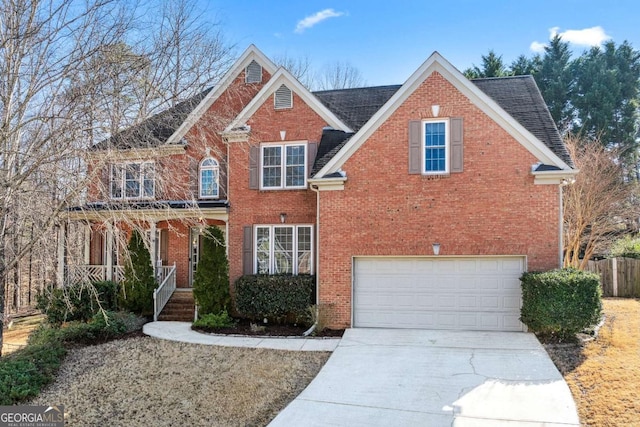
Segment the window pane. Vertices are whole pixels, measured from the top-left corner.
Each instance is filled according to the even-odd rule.
[[[201,197],[218,197],[218,180],[217,171],[212,169],[201,170],[201,191],[200,193]]]
[[[445,138],[445,124],[441,122],[439,123],[425,123],[425,144],[427,147],[434,146],[445,146],[446,141]]]
[[[257,227],[256,232],[256,242],[257,274],[269,274],[270,272],[269,264],[270,248],[270,227]]]
[[[274,274],[293,274],[293,227],[274,227]]]
[[[304,166],[305,160],[305,146],[301,145],[297,146],[286,146],[286,186],[304,186],[305,170]]]
[[[281,151],[282,147],[278,146],[271,147],[263,147],[263,157],[262,161],[263,167],[263,180],[262,187],[281,187],[282,183],[282,173],[281,162],[282,164]]]
[[[445,122],[438,122],[436,123],[425,123],[425,172],[442,172],[446,171],[446,137]]]
[[[297,258],[298,266],[297,270],[298,274],[311,274],[311,255],[312,251],[311,240],[311,227],[301,226],[297,230]]]
[[[111,198],[122,198],[122,177],[123,179],[122,167],[119,165],[112,165],[111,170]]]
[[[143,188],[144,192],[143,197],[154,197],[154,180],[155,174],[154,165],[150,163],[144,164],[142,169],[143,179]]]

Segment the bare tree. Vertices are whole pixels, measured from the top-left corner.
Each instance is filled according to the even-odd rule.
[[[349,63],[337,61],[332,63],[325,65],[316,80],[316,86],[318,90],[327,90],[353,88],[365,86],[366,82],[362,76],[360,71]]]
[[[314,73],[311,62],[308,56],[299,57],[297,58],[289,56],[286,53],[284,54],[273,57],[273,61],[276,65],[281,66],[286,69],[299,81],[306,87],[310,89],[314,86]]]
[[[631,204],[636,184],[624,182],[624,171],[617,159],[616,152],[608,150],[596,141],[588,141],[575,136],[569,136],[566,140],[567,147],[579,171],[574,184],[563,187],[564,245],[564,266],[584,269],[588,260],[598,251],[605,251],[619,232],[624,231],[629,218],[637,217],[637,208]]]

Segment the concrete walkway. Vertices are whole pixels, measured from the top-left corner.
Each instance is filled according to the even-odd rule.
[[[310,385],[273,420],[270,426],[490,426],[580,426],[576,408],[570,390],[543,348],[533,334],[502,332],[470,332],[415,330],[348,329],[327,363]]]
[[[195,331],[191,329],[191,323],[185,322],[179,322],[159,321],[145,324],[143,327],[143,333],[150,336],[162,339],[189,343],[235,347],[263,348],[268,349],[299,351],[333,351],[340,342],[340,338],[317,338],[313,337],[309,338],[299,337],[259,337],[237,336],[208,334]]]

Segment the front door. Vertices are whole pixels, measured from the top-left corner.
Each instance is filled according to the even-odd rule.
[[[202,235],[203,229],[199,228],[191,228],[190,233],[190,260],[189,283],[189,287],[192,287],[195,274],[200,257],[202,245]]]

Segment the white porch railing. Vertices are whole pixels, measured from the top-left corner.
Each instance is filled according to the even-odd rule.
[[[88,283],[108,280],[108,266],[102,265],[71,265],[65,267],[64,285],[67,286],[79,283]],[[115,282],[122,282],[124,275],[124,268],[121,266],[112,266],[111,280]]]
[[[174,266],[168,267],[168,271],[164,279],[159,286],[153,293],[154,305],[154,321],[157,321],[160,313],[166,304],[176,288],[176,267],[174,262]],[[164,273],[164,266],[162,270]]]

